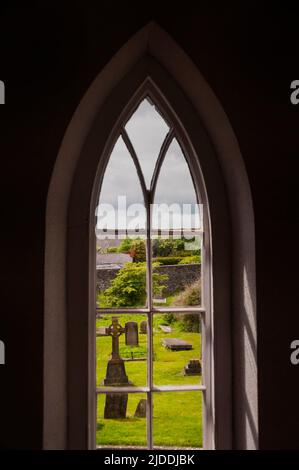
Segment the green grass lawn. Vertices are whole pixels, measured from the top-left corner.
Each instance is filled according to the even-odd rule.
[[[174,392],[154,393],[153,422],[154,446],[179,447],[202,447],[202,399],[201,392],[195,392]],[[154,316],[154,385],[168,385],[199,384],[201,376],[183,376],[182,371],[189,359],[201,357],[201,334],[182,331],[180,322],[174,322],[171,326],[173,331],[169,334],[162,332],[159,328],[159,324],[165,323],[165,316],[160,314]],[[146,398],[146,394],[137,394],[133,393],[128,395],[127,418],[122,420],[103,419],[105,396],[98,395],[97,418],[97,445],[111,445],[146,446],[146,418],[133,418],[138,403],[141,398]],[[106,373],[106,368],[111,352],[111,337],[97,337],[97,386],[100,387]],[[146,386],[147,361],[125,362],[126,372],[133,386]],[[171,351],[162,346],[161,339],[170,337],[183,339],[193,344],[193,349],[189,351]],[[126,321],[135,321],[139,323],[147,318],[146,315],[118,315],[120,324],[124,325]],[[145,354],[147,345],[147,335],[139,334],[140,355]],[[111,315],[105,315],[97,321],[97,326],[108,326],[111,322]],[[122,334],[120,340],[120,351],[124,350],[125,344],[125,338]]]

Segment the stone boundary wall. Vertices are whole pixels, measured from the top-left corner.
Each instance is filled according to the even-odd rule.
[[[98,269],[97,267],[96,274],[96,284],[97,290],[103,290],[107,289],[110,285],[111,281],[114,279],[116,275],[119,270],[119,268],[102,268]]]
[[[177,289],[182,290],[187,286],[191,284],[200,278],[201,270],[201,265],[197,263],[198,264],[174,265],[166,265],[160,266],[155,268],[155,271],[160,273],[168,275],[168,280],[164,283],[168,286],[163,292],[164,295],[171,293]]]
[[[155,270],[157,272],[168,275],[167,288],[163,293],[165,295],[172,292],[177,289],[182,289],[188,285],[191,284],[200,278],[201,269],[201,265],[197,263],[198,264],[174,265],[168,265],[156,267]],[[104,290],[109,287],[111,282],[114,278],[118,272],[119,268],[107,268],[103,269],[97,269],[96,280],[98,290]]]

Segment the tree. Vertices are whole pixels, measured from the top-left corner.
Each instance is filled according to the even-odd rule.
[[[137,239],[132,243],[130,248],[129,253],[133,259],[134,262],[145,262],[146,260],[146,248],[145,241],[143,240]]]
[[[173,255],[175,255],[177,251],[183,251],[184,249],[184,240],[180,238],[178,239],[170,238],[166,239],[160,238],[155,238],[153,241],[152,245],[153,255],[155,257],[163,257]]]
[[[104,291],[104,296],[106,307],[123,307],[144,306],[146,301],[146,263],[126,263],[124,267],[118,271],[117,275],[112,281],[110,287]],[[153,290],[154,294],[160,294],[165,287],[162,283],[168,279],[168,276],[153,272],[152,278],[153,282]]]
[[[142,262],[146,261],[146,247],[145,242],[142,238],[141,240],[139,237],[135,239],[133,238],[126,238],[122,241],[117,250],[119,252],[124,253],[128,253],[132,257],[134,262]]]
[[[134,240],[130,238],[126,238],[124,239],[123,239],[118,248],[118,252],[123,253],[129,253],[130,250],[133,242],[134,242]]]

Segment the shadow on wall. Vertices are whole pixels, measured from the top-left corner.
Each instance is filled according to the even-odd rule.
[[[243,410],[239,409],[235,418],[240,426],[247,430],[245,437],[246,442],[238,443],[238,448],[242,447],[248,449],[254,449],[258,448],[258,427],[257,418],[258,414],[257,407],[257,400],[254,402],[248,399],[248,393],[256,394],[257,374],[256,334],[255,321],[252,312],[256,312],[253,303],[251,293],[255,291],[254,280],[250,280],[245,266],[239,280],[243,283],[242,287],[243,293],[242,297],[243,303],[239,308],[240,315],[236,319],[235,329],[240,333],[234,336],[237,343],[237,347],[241,354],[235,360],[235,370],[238,376],[235,382],[235,393],[239,402],[240,398],[243,404]],[[246,387],[239,385],[245,383]],[[242,377],[239,381],[239,376]],[[235,436],[235,439],[239,437]]]

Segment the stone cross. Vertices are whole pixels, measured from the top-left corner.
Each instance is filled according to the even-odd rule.
[[[120,359],[119,350],[119,336],[123,333],[125,332],[125,328],[122,327],[118,322],[118,318],[116,317],[112,317],[112,324],[107,328],[106,329],[106,333],[111,336],[112,336],[112,359]]]
[[[106,330],[106,334],[112,337],[112,354],[110,359],[107,364],[106,376],[103,382],[104,385],[111,386],[121,386],[131,385],[126,374],[124,362],[119,353],[119,336],[126,331],[118,322],[118,317],[112,317],[112,323]],[[106,396],[104,416],[107,419],[126,418],[126,412],[128,395],[125,393],[108,394]]]

